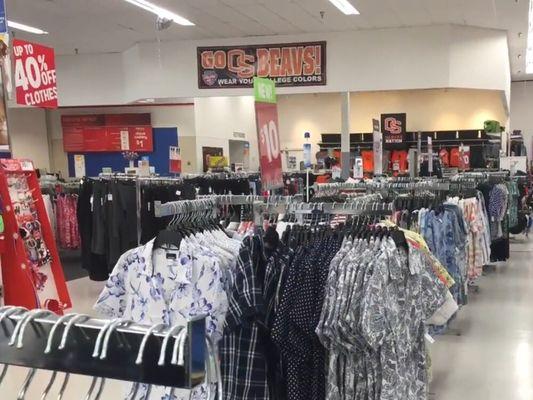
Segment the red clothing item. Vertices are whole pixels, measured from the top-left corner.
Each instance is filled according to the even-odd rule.
[[[460,163],[460,154],[459,149],[457,146],[456,148],[452,148],[450,154],[450,161],[449,163],[450,167],[454,167],[458,168]]]
[[[408,155],[407,151],[403,150],[394,150],[391,154],[391,168],[394,172],[403,173],[407,171],[408,169]]]
[[[439,151],[439,156],[441,160],[442,165],[445,167],[449,167],[450,161],[450,156],[448,151],[444,148]]]
[[[374,170],[374,156],[373,151],[366,150],[361,152],[361,154],[363,161],[363,171],[366,172],[373,172]]]

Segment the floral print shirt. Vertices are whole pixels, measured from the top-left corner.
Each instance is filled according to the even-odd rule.
[[[225,267],[222,260],[206,246],[200,246],[198,241],[189,238],[181,241],[179,251],[166,251],[162,249],[154,249],[154,239],[145,245],[131,250],[122,255],[111,274],[105,287],[94,307],[100,313],[110,318],[122,318],[149,325],[164,323],[170,327],[179,324],[186,325],[188,320],[199,315],[206,315],[206,332],[216,341],[221,340],[228,302],[225,286]],[[153,387],[148,399],[176,400],[189,398],[189,391],[166,388]],[[191,399],[203,399],[206,395],[206,388],[202,386],[192,391]],[[146,400],[147,385],[142,385],[136,398]]]

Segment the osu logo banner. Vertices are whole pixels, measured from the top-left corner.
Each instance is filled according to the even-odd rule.
[[[244,88],[253,87],[253,77],[268,78],[275,82],[276,87],[307,86],[326,85],[326,41],[301,43],[215,47],[201,47],[197,48],[198,76],[199,89]]]
[[[404,112],[399,114],[381,114],[381,121],[382,131],[384,135],[384,144],[401,144],[406,133],[406,115]]]

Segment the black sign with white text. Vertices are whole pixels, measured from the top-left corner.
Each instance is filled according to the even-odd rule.
[[[384,144],[402,144],[406,133],[406,113],[398,113],[396,114],[381,114],[381,124],[382,132],[384,135]]]

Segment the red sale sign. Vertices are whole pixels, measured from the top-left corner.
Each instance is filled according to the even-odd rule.
[[[56,80],[56,73],[54,49],[46,46],[17,39],[13,40],[14,67],[17,104],[46,108],[58,108],[58,96]]]
[[[256,102],[255,105],[260,161],[262,189],[269,190],[279,188],[284,186],[283,181],[280,142],[279,138],[277,104]]]

